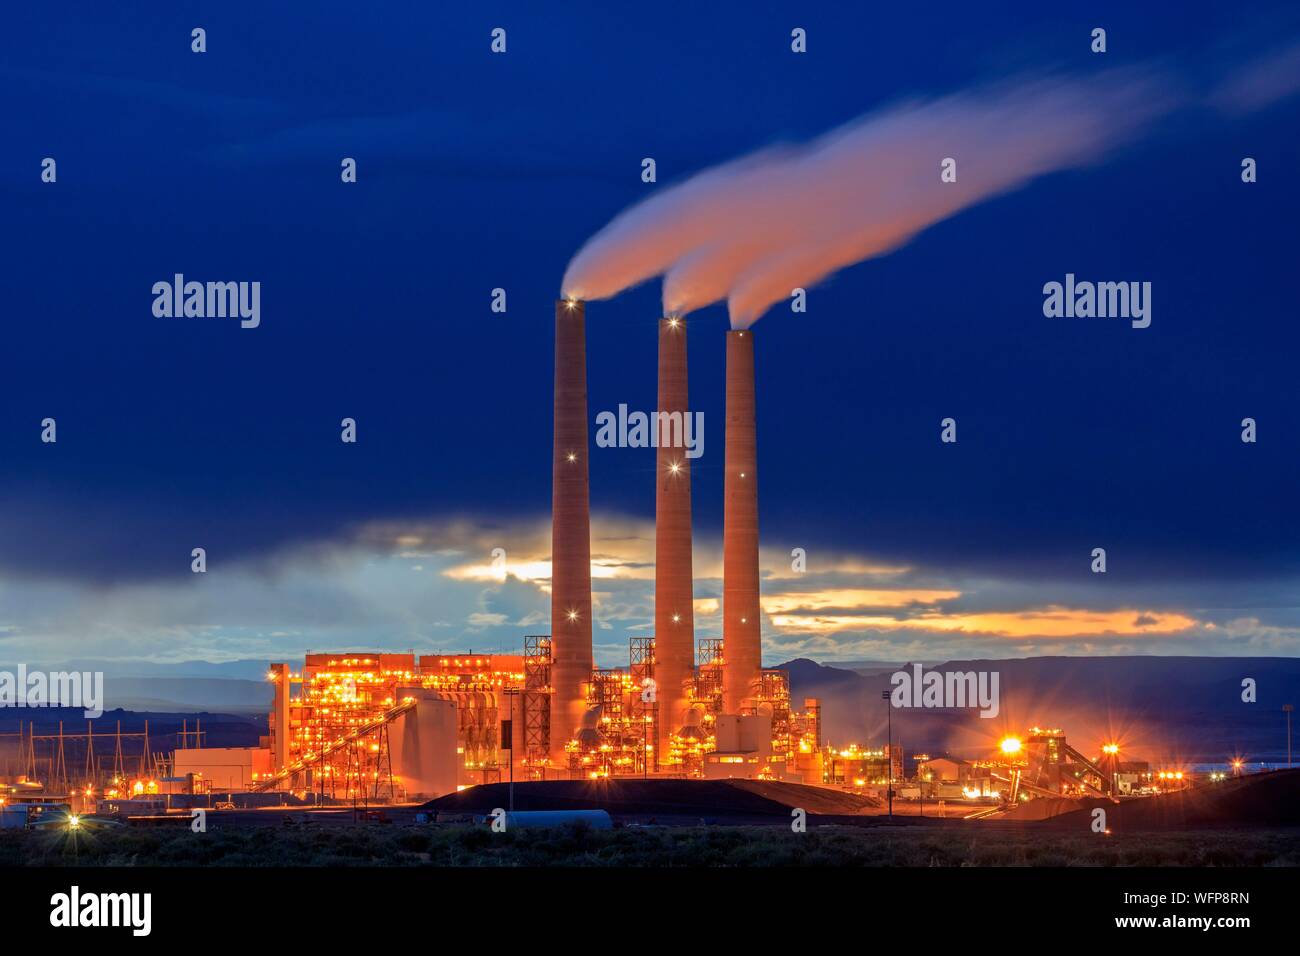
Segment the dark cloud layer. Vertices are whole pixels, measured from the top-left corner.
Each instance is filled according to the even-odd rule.
[[[645,195],[639,160],[655,156],[663,183],[780,139],[801,140],[900,96],[939,94],[1023,67],[1095,68],[1078,19],[1048,10],[1017,11],[1014,28],[998,25],[983,6],[948,12],[801,11],[812,51],[802,60],[789,52],[790,13],[672,6],[634,31],[614,31],[614,12],[499,9],[511,52],[495,60],[487,52],[488,21],[477,14],[409,11],[402,31],[378,13],[327,4],[312,19],[244,4],[205,12],[211,53],[189,54],[190,10],[139,25],[87,3],[50,32],[51,12],[34,7],[7,12],[0,103],[8,120],[0,167],[9,260],[0,282],[8,317],[0,367],[0,575],[104,584],[171,580],[199,544],[220,560],[253,560],[305,542],[340,539],[363,522],[466,513],[533,520],[549,507],[551,303],[570,252],[620,208]],[[897,559],[954,574],[1121,589],[1148,585],[1223,593],[1300,571],[1300,507],[1296,497],[1300,410],[1294,387],[1293,223],[1300,220],[1298,106],[1286,100],[1251,116],[1187,115],[1105,166],[1052,177],[949,221],[901,250],[811,291],[807,315],[772,314],[757,328],[762,527],[775,541]],[[645,287],[589,309],[592,408],[651,407],[657,288]],[[696,519],[703,534],[721,527],[722,311],[691,318],[693,403],[706,414],[707,452],[696,468]],[[1228,28],[1227,14],[1209,4],[1171,21],[1165,11],[1110,11],[1111,67],[1209,48]],[[264,285],[263,327],[152,318],[149,287],[179,271],[198,279],[256,279]],[[1153,326],[1042,318],[1040,287],[1070,271],[1090,278],[1151,280],[1155,289]],[[641,516],[652,511],[652,456],[634,450],[593,450],[595,505]],[[1107,547],[1111,571],[1104,584],[1084,577],[1091,548]],[[1259,158],[1261,182],[1244,187],[1236,170],[1243,154]],[[358,418],[361,443],[343,447],[336,432],[343,415]],[[59,419],[59,445],[41,446],[38,423],[49,414]],[[340,155],[359,158],[356,187],[337,182]],[[59,158],[58,186],[37,182],[39,158]],[[938,444],[939,419],[958,418],[959,444]],[[1238,441],[1243,416],[1259,420],[1259,444]],[[489,312],[491,289],[508,289],[508,314]],[[1292,25],[1280,4],[1268,16],[1280,38]]]

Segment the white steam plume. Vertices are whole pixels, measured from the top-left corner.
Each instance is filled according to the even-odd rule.
[[[1147,72],[1120,71],[1087,80],[1041,78],[933,100],[910,102],[861,118],[802,147],[773,148],[705,171],[621,213],[582,247],[565,272],[563,293],[572,298],[601,299],[662,273],[664,313],[683,314],[726,298],[734,328],[748,326],[773,304],[851,264],[892,251],[929,226],[969,206],[1049,172],[1093,162],[1177,104],[1167,79]],[[941,182],[940,162],[949,156],[957,161],[957,182]]]

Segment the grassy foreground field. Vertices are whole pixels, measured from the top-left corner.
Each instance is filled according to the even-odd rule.
[[[1300,831],[1288,829],[1167,832],[1110,836],[1080,835],[1038,830],[976,829],[963,830],[815,828],[802,835],[771,827],[644,828],[594,831],[579,827],[494,834],[483,826],[369,826],[333,828],[250,828],[194,834],[186,830],[140,830],[120,828],[77,834],[75,845],[66,831],[0,831],[0,866],[410,866],[668,866],[672,867],[839,866],[1300,866]]]

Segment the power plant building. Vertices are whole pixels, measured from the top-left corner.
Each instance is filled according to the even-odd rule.
[[[109,733],[37,733],[32,724],[18,730],[16,772],[0,778],[0,798],[50,799],[49,784],[76,805],[152,803],[169,796],[261,791],[272,802],[291,794],[320,803],[406,802],[506,780],[593,779],[620,777],[778,779],[882,795],[907,778],[901,747],[834,749],[824,740],[821,704],[814,697],[793,708],[787,672],[762,666],[754,334],[747,328],[726,334],[722,634],[696,639],[693,584],[691,466],[683,439],[689,405],[686,323],[674,315],[659,320],[656,412],[654,634],[630,638],[626,666],[594,666],[585,303],[561,299],[555,306],[554,426],[552,456],[551,632],[524,636],[522,654],[344,652],[307,654],[300,668],[275,662],[265,675],[274,688],[268,735],[255,747],[204,747],[201,730],[182,730],[170,757],[151,751],[149,730]],[[1023,738],[1007,736],[991,759],[914,756],[917,773],[908,792],[920,799],[1020,802],[1037,797],[1129,795],[1185,788],[1193,774],[1120,759],[1118,743],[1092,758],[1070,745],[1061,729],[1033,727]],[[64,743],[84,741],[84,782],[75,790]],[[96,740],[114,743],[112,758],[96,760]],[[123,740],[139,750],[124,760]]]
[[[743,329],[726,335],[726,395],[723,638],[695,638],[691,517],[691,469],[681,436],[688,405],[686,323],[673,315],[658,322],[658,392],[655,494],[656,532],[654,636],[631,638],[626,668],[595,668],[592,644],[591,526],[585,302],[561,299],[555,306],[554,426],[552,453],[551,633],[525,637],[524,654],[309,654],[299,672],[284,663],[273,664],[267,678],[276,685],[265,758],[254,771],[228,755],[211,754],[205,771],[199,751],[184,757],[197,773],[230,778],[249,773],[252,789],[310,792],[332,800],[405,800],[508,779],[588,779],[622,775],[783,779],[823,783],[819,706],[809,699],[802,713],[792,711],[786,673],[762,668],[753,333]]]

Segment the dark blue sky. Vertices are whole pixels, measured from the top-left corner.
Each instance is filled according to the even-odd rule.
[[[702,168],[778,141],[801,141],[905,95],[941,95],[1032,69],[1087,75],[1104,67],[1164,63],[1194,89],[1300,32],[1286,5],[1191,4],[1152,12],[1127,4],[922,6],[662,3],[624,13],[611,4],[411,5],[399,13],[357,5],[169,4],[147,14],[93,3],[51,3],[8,9],[0,32],[5,331],[0,357],[0,577],[113,588],[185,575],[196,542],[221,560],[253,560],[371,523],[469,515],[492,522],[544,518],[549,506],[552,304],[570,255],[621,208]],[[1300,97],[1238,116],[1185,108],[1101,165],[1046,177],[939,224],[896,253],[849,269],[811,292],[806,316],[777,309],[756,325],[764,539],[1009,582],[1085,580],[1090,549],[1108,548],[1111,586],[1208,590],[1230,602],[1238,587],[1280,582],[1265,601],[1282,606],[1299,565],[1296,230],[1300,215]],[[591,410],[653,407],[657,282],[588,308]],[[691,317],[692,404],[706,414],[708,450],[695,469],[695,513],[701,537],[721,531],[723,307]],[[244,331],[233,321],[154,318],[150,287],[180,271],[193,280],[260,280],[262,327]],[[1041,286],[1064,276],[1153,282],[1153,324],[1043,318]],[[644,518],[653,513],[651,452],[593,450],[593,507]],[[359,444],[338,442],[341,417],[359,420]],[[939,444],[938,421],[958,419],[959,444]],[[339,183],[341,157],[358,159],[359,183]],[[1109,53],[1088,52],[1092,27],[1108,29]],[[58,419],[58,445],[39,443],[40,420]],[[1240,183],[1241,157],[1258,159],[1259,183]],[[1259,443],[1239,441],[1242,417],[1259,420]],[[58,184],[39,182],[43,157],[58,159]],[[642,184],[640,160],[656,158],[660,184]],[[508,30],[508,53],[489,53],[490,30]],[[209,53],[190,53],[192,27],[206,28]],[[807,28],[809,53],[791,54],[789,33]],[[496,286],[508,291],[506,315],[488,309]]]

